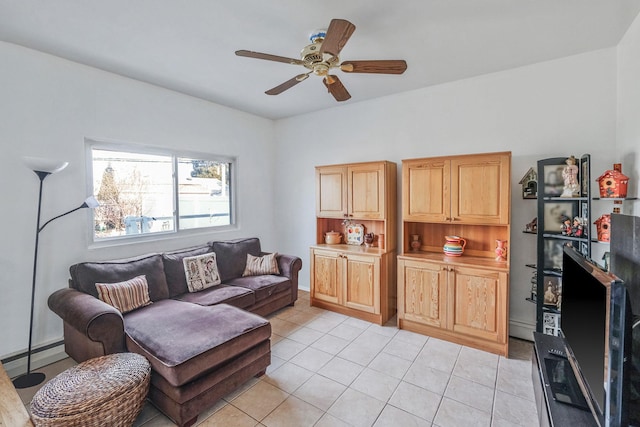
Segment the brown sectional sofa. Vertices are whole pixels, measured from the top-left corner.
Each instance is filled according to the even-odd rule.
[[[49,298],[49,307],[63,319],[65,351],[77,362],[106,354],[129,351],[144,355],[152,364],[152,376],[149,396],[152,403],[179,425],[188,426],[196,421],[198,414],[251,377],[262,374],[270,362],[270,323],[261,317],[293,303],[297,300],[298,276],[302,263],[299,257],[278,254],[279,275],[242,276],[248,255],[263,256],[258,238],[218,241],[173,252],[152,254],[130,259],[102,262],[85,262],[71,266],[69,288],[57,290]],[[151,304],[124,314],[98,299],[95,283],[114,283],[127,280],[140,275],[146,276]],[[188,292],[183,263],[183,257],[206,254],[215,251],[221,284],[196,292]]]

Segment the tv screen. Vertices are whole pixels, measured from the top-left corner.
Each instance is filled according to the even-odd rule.
[[[565,341],[567,356],[596,421],[602,426],[619,426],[628,424],[628,371],[626,360],[630,355],[631,313],[628,297],[624,284],[614,276],[603,271],[572,248],[565,247],[563,257],[561,319],[561,331]]]

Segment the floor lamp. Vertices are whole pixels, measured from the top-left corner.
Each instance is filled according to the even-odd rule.
[[[28,167],[33,170],[40,180],[38,202],[37,220],[35,242],[31,295],[30,323],[29,332],[29,340],[27,358],[27,372],[17,377],[13,380],[14,387],[21,389],[37,385],[44,381],[45,374],[37,372],[31,372],[32,340],[34,309],[36,278],[38,251],[39,235],[46,225],[55,220],[83,208],[94,208],[100,206],[93,196],[88,197],[83,204],[78,207],[50,219],[40,226],[42,196],[44,179],[48,176],[65,169],[69,162],[54,161],[47,159],[28,157],[22,159]]]

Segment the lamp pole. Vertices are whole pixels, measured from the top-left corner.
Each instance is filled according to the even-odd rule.
[[[34,308],[36,279],[38,253],[40,226],[43,183],[45,178],[51,174],[50,172],[34,171],[40,180],[39,189],[37,220],[35,238],[35,244],[33,270],[32,280],[31,297],[30,320],[28,348],[27,361],[27,372],[14,379],[13,383],[16,388],[25,388],[34,386],[43,382],[45,378],[45,374],[37,372],[31,372],[32,339],[33,331]]]
[[[24,158],[24,161],[32,166],[31,168],[40,180],[39,189],[37,216],[32,281],[30,309],[30,316],[29,337],[27,357],[27,372],[17,377],[13,381],[14,387],[19,389],[31,387],[39,384],[43,382],[46,374],[38,372],[31,372],[31,363],[34,313],[35,295],[36,279],[39,242],[39,234],[48,224],[54,220],[80,209],[89,207],[94,208],[100,206],[93,196],[88,197],[82,205],[78,207],[50,219],[41,226],[41,212],[43,188],[43,183],[46,177],[65,168],[69,164],[66,162],[57,162],[44,159],[32,158]]]

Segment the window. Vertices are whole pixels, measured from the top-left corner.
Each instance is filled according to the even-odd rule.
[[[233,171],[233,160],[209,155],[198,155],[137,149],[130,146],[90,143],[88,147],[92,180],[91,189],[101,206],[94,210],[94,241],[164,233],[174,233],[183,230],[216,227],[227,227],[233,224],[231,175]]]

